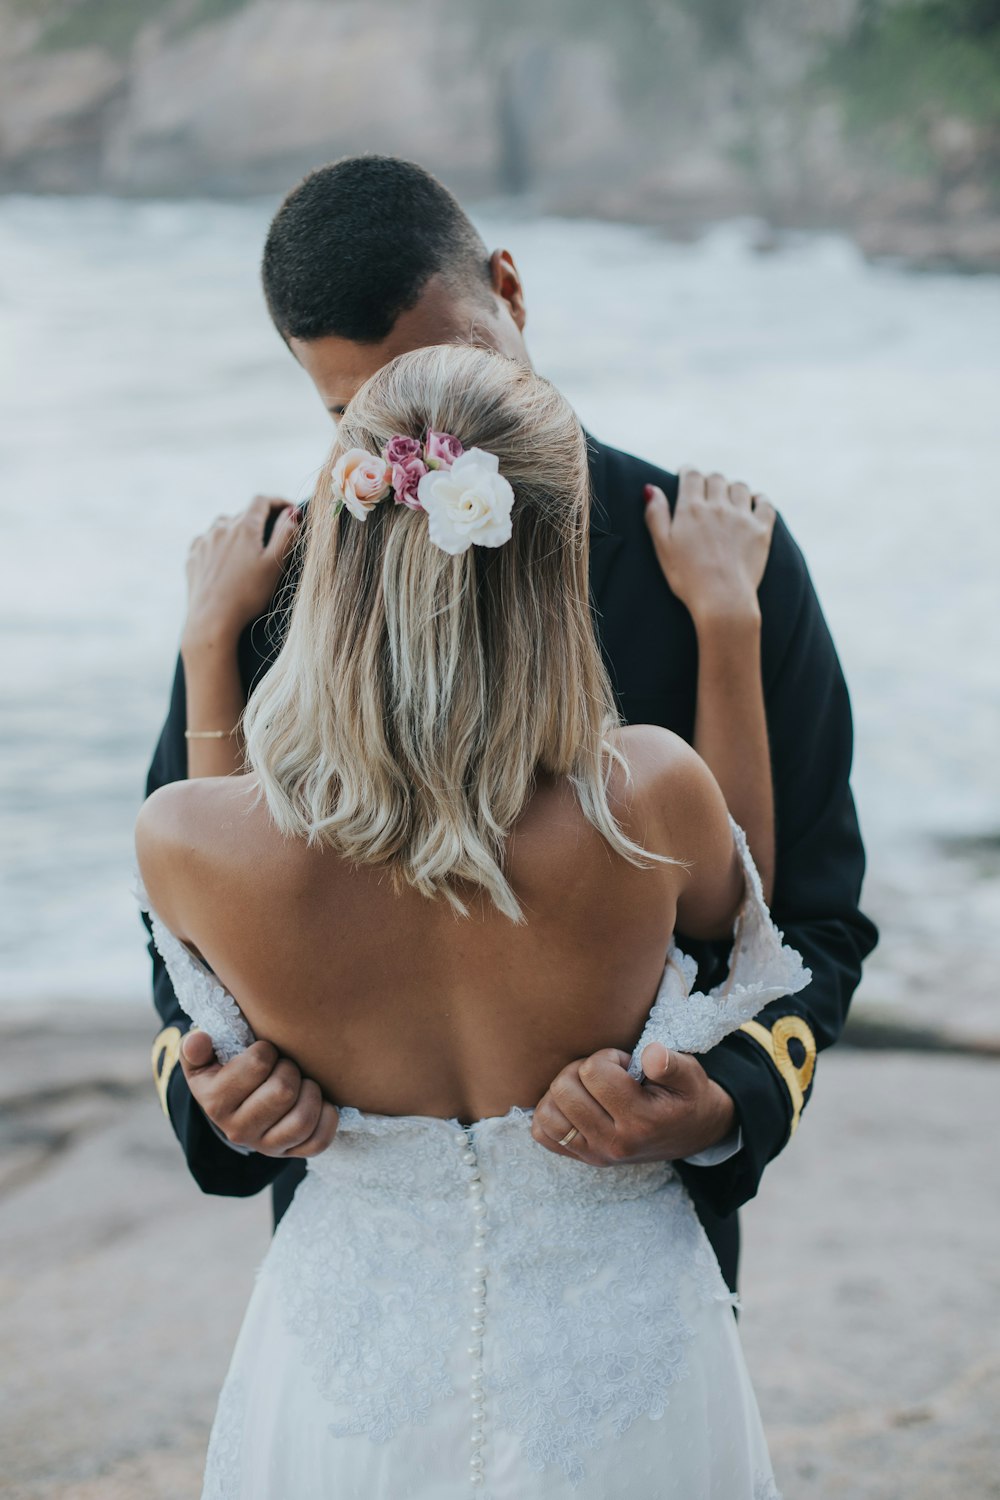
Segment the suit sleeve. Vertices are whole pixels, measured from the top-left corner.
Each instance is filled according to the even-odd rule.
[[[180,1042],[191,1023],[180,1005],[162,959],[150,937],[149,948],[153,970],[153,998],[162,1025],[152,1047],[153,1074],[160,1101],[182,1146],[190,1172],[204,1192],[227,1196],[250,1196],[270,1184],[287,1163],[258,1153],[243,1154],[229,1145],[215,1130],[194,1099],[178,1062]],[[187,778],[185,685],[182,662],[178,660],[168,714],[148,773],[146,795],[171,782]],[[149,932],[149,922],[144,913],[143,919]]]
[[[763,675],[775,791],[777,863],[772,913],[787,942],[798,950],[813,974],[812,983],[798,995],[773,1002],[701,1059],[707,1071],[733,1097],[742,1134],[742,1149],[718,1167],[679,1166],[691,1192],[720,1214],[729,1214],[756,1194],[764,1169],[794,1134],[813,1089],[817,1055],[840,1037],[864,961],[877,942],[877,930],[858,907],[866,860],[850,785],[853,733],[849,696],[837,654],[801,552],[779,516],[761,590]]]

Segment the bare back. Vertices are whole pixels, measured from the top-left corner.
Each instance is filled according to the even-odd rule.
[[[632,1049],[656,992],[689,872],[674,863],[637,868],[615,853],[584,817],[569,783],[553,780],[539,784],[508,842],[507,875],[528,919],[517,927],[477,890],[462,891],[471,915],[462,919],[444,899],[429,900],[408,886],[396,891],[386,870],[351,866],[337,854],[280,836],[250,776],[183,783],[163,790],[173,804],[151,814],[153,853],[153,903],[176,933],[201,953],[236,999],[255,1032],[290,1057],[336,1103],[383,1114],[426,1114],[468,1121],[536,1104],[557,1072],[570,1061],[606,1046]],[[690,806],[693,752],[666,732],[642,727],[620,732],[634,778],[628,789],[618,767],[611,776],[611,806],[624,830],[648,849],[686,860],[699,855],[698,808]],[[732,869],[718,874],[723,905],[734,907],[740,891]]]

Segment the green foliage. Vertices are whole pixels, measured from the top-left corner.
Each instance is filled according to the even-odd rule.
[[[245,8],[250,0],[198,0],[194,5],[180,15],[172,28],[175,35],[220,21]]]
[[[690,17],[697,29],[702,47],[708,57],[742,56],[746,47],[748,26],[755,10],[760,8],[759,0],[755,3],[751,0],[680,0],[681,7]]]
[[[841,99],[849,132],[894,166],[918,174],[947,172],[947,153],[939,126],[948,120],[973,125],[982,139],[983,169],[991,178],[994,170],[993,155],[1000,150],[1000,9],[995,0],[921,0],[917,3],[884,8],[868,2],[852,35],[831,50],[816,72],[815,81]]]
[[[28,0],[37,15],[40,8],[45,16],[45,25],[38,45],[44,51],[60,51],[89,46],[100,46],[118,57],[127,56],[141,28],[151,20],[165,21],[169,32],[177,35],[219,20],[245,7],[249,0],[195,0],[191,3],[178,4],[178,0],[75,0],[68,5],[65,0]]]
[[[72,6],[50,6],[51,17],[41,37],[40,46],[45,51],[60,51],[89,46],[103,47],[117,57],[127,55],[140,28],[167,4],[169,0],[147,0],[141,4],[134,0],[77,0]]]

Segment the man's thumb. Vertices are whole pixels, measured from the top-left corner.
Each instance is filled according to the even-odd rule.
[[[191,1028],[182,1039],[180,1050],[183,1062],[187,1064],[189,1069],[200,1070],[212,1064],[215,1060],[214,1048],[210,1035],[196,1028]]]
[[[654,1042],[649,1044],[644,1048],[641,1058],[641,1066],[646,1079],[653,1082],[663,1082],[670,1066],[671,1054],[662,1043]]]

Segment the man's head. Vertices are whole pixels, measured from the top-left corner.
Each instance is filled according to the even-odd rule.
[[[529,364],[522,335],[526,313],[518,274],[507,251],[489,251],[455,198],[432,175],[413,163],[391,157],[363,156],[344,159],[311,173],[288,195],[272,222],[265,246],[262,271],[265,294],[274,323],[336,418],[366,379],[398,354],[429,345],[459,342],[478,343]]]

